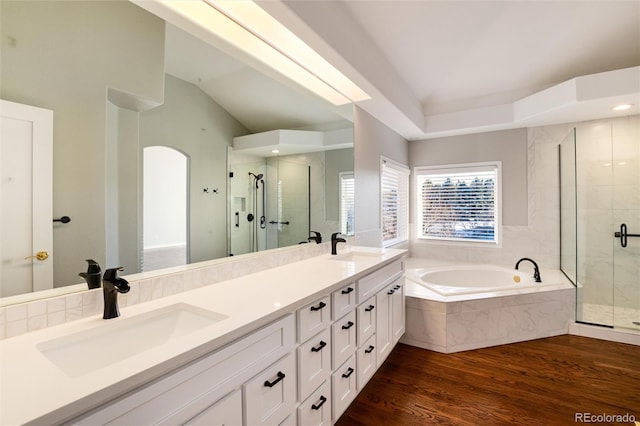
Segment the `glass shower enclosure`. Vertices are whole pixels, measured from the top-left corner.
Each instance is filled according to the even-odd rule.
[[[561,269],[577,288],[576,318],[579,322],[629,330],[640,330],[640,148],[639,117],[634,116],[601,123],[587,124],[574,128],[560,144],[561,206]]]
[[[310,225],[310,166],[287,158],[275,157],[263,158],[233,153],[229,166],[229,176],[228,185],[230,197],[229,228],[229,255],[237,255],[297,244],[308,241]]]

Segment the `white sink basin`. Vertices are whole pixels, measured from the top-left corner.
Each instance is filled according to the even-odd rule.
[[[344,253],[330,256],[330,260],[350,262],[355,262],[365,260],[370,260],[373,258],[380,258],[384,254],[380,252],[370,251],[352,251]]]
[[[153,348],[227,318],[228,316],[189,305],[180,303],[146,313],[130,317],[121,317],[107,321],[92,329],[57,338],[37,345],[41,353],[70,377],[77,377]]]

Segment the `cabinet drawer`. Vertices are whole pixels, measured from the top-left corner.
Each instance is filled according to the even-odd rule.
[[[341,366],[333,373],[331,378],[332,388],[332,398],[333,422],[335,423],[347,408],[357,395],[357,388],[356,355],[354,354]]]
[[[345,362],[344,361],[355,352],[357,346],[356,339],[356,332],[357,328],[356,321],[356,312],[352,310],[349,314],[340,319],[333,324],[331,329],[332,339],[332,366],[333,370]]]
[[[298,400],[303,401],[326,379],[331,375],[331,341],[330,330],[327,328],[298,347],[297,352],[298,357],[299,387]]]
[[[376,302],[375,295],[362,304],[358,306],[356,322],[357,326],[357,343],[359,347],[371,336],[375,333],[376,327]]]
[[[242,397],[240,389],[239,389],[216,403],[186,423],[186,425],[199,426],[242,426]]]
[[[245,404],[245,424],[254,425],[278,424],[285,420],[294,409],[296,404],[296,369],[294,355],[290,354],[260,373],[250,381],[243,385]]]
[[[302,343],[330,324],[331,320],[330,316],[331,314],[330,297],[327,296],[297,310],[298,343]]]
[[[376,355],[377,353],[375,345],[375,334],[367,340],[363,346],[358,349],[357,354],[357,374],[358,372],[357,380],[358,392],[363,388],[376,371]]]
[[[350,284],[332,293],[332,319],[335,321],[356,307],[356,287],[355,283],[350,283]]]
[[[298,426],[331,426],[331,408],[332,402],[330,381],[326,380],[320,387],[303,402],[302,402],[298,408]]]
[[[135,391],[124,396],[114,402],[75,419],[72,423],[83,424],[181,424],[195,417],[232,390],[261,371],[265,365],[269,365],[291,351],[295,344],[295,320],[293,315],[289,315],[236,341]]]
[[[357,302],[360,303],[374,295],[383,287],[395,279],[403,273],[403,265],[401,260],[397,260],[360,279],[357,286],[357,296],[358,294]]]

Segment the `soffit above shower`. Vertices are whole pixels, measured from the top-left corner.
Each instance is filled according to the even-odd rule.
[[[325,132],[319,131],[281,129],[237,137],[233,138],[233,150],[243,153],[263,157],[268,157],[308,153],[331,150],[349,148],[353,147],[353,128],[345,128]]]

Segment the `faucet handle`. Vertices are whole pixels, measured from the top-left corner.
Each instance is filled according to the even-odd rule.
[[[122,271],[125,269],[122,267],[119,267],[115,268],[111,268],[106,270],[103,277],[103,280],[108,281],[114,281],[118,279],[118,271]]]
[[[335,240],[338,236],[338,235],[342,234],[339,232],[335,232],[337,233],[332,233],[332,237],[331,235],[332,240]]]

